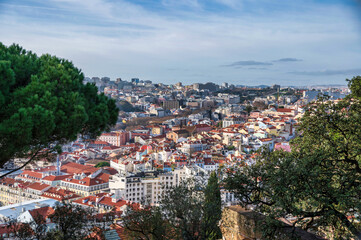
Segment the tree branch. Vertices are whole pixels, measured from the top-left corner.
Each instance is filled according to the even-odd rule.
[[[31,157],[30,159],[21,166],[6,173],[0,176],[0,180],[1,179],[11,174],[12,173],[17,171],[21,169],[27,165],[37,156],[41,149],[38,149]]]
[[[361,239],[361,231],[360,231],[349,221],[345,215],[338,211],[334,208],[332,209],[336,217],[340,219],[340,220],[352,233],[353,234],[355,235],[357,239]]]

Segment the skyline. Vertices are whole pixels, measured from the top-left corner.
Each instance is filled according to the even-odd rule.
[[[361,73],[361,19],[356,15],[360,10],[359,2],[349,0],[343,1],[337,0],[277,2],[265,0],[258,1],[214,0],[208,1],[186,0],[169,0],[155,1],[137,0],[133,1],[77,0],[53,0],[44,2],[37,0],[22,0],[15,2],[5,0],[0,2],[0,30],[2,34],[0,41],[7,45],[15,43],[38,54],[48,53],[70,60],[89,77],[98,76],[107,76],[113,79],[120,77],[127,80],[133,77],[169,84],[179,82],[186,84],[212,82],[219,84],[226,82],[237,85],[279,84],[284,85],[346,84],[345,79]]]

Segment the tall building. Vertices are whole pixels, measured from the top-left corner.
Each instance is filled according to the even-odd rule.
[[[180,102],[177,100],[167,100],[163,102],[163,108],[166,109],[178,109],[180,106]]]
[[[131,81],[133,84],[138,84],[139,82],[139,78],[132,78]]]
[[[103,83],[109,83],[110,79],[109,77],[102,77],[101,80]]]
[[[139,203],[145,202],[149,204],[156,205],[158,204],[163,192],[170,187],[179,185],[180,182],[185,180],[188,178],[193,177],[197,179],[202,178],[204,181],[204,177],[207,176],[207,172],[201,168],[197,166],[187,166],[182,168],[173,170],[172,172],[162,172],[154,171],[144,172],[140,172],[126,176],[124,172],[117,175],[113,175],[109,183],[110,192],[114,193],[115,197]],[[200,174],[198,173],[203,172]]]

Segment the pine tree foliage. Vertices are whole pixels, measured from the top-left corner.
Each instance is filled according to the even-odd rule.
[[[83,84],[84,74],[69,61],[45,54],[40,57],[33,53],[15,44],[8,47],[0,43],[0,168],[10,159],[20,157],[32,157],[45,148],[59,149],[60,145],[76,139],[78,134],[84,134],[94,137],[116,123],[118,112],[114,100],[108,98],[102,94],[98,94],[96,86],[91,84]]]

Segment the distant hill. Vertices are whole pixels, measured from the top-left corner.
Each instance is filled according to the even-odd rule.
[[[248,88],[267,88],[271,86],[265,85],[260,85],[254,86],[240,85],[236,85],[237,88],[247,87]]]

